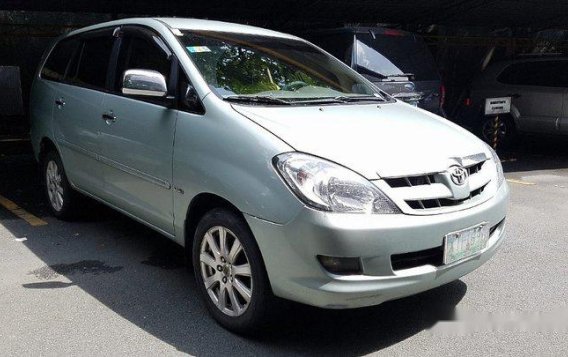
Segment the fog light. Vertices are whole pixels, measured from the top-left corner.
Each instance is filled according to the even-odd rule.
[[[329,272],[333,274],[342,275],[358,275],[362,273],[361,265],[359,258],[355,258],[333,257],[318,255],[317,257],[322,266]]]

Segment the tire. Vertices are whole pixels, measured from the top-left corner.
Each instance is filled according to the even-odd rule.
[[[510,116],[499,117],[498,133],[497,140],[498,138],[497,146],[506,148],[511,146],[515,139],[516,135],[516,130],[514,124],[514,122]],[[494,121],[495,117],[484,116],[481,123],[479,130],[480,137],[486,142],[491,145],[493,145],[493,135]]]
[[[193,241],[192,251],[194,274],[200,294],[209,312],[220,325],[231,331],[241,334],[250,334],[260,330],[270,319],[270,313],[273,309],[274,301],[262,258],[256,242],[245,221],[238,214],[226,209],[214,209],[204,215],[197,227]],[[220,251],[222,231],[225,236],[225,249]],[[237,251],[235,242],[239,242],[242,250],[235,254],[231,254]],[[207,278],[209,288],[204,284]],[[247,292],[250,297],[246,300]],[[249,272],[251,277],[246,277]],[[250,269],[246,269],[247,263]]]
[[[76,217],[79,198],[77,193],[73,190],[67,179],[61,158],[56,151],[49,151],[44,157],[42,161],[42,171],[44,183],[46,200],[49,208],[52,214],[59,219],[66,220],[70,220]]]

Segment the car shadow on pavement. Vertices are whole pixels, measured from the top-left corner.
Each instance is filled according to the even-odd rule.
[[[0,222],[16,236],[28,238],[23,244],[45,263],[27,272],[36,282],[21,285],[28,289],[64,289],[70,286],[77,286],[113,311],[145,331],[183,352],[194,355],[247,354],[295,354],[358,355],[377,351],[397,343],[433,326],[439,321],[452,319],[454,308],[465,295],[468,286],[460,280],[427,292],[374,307],[349,310],[326,310],[283,301],[274,321],[259,335],[246,338],[232,334],[216,324],[208,314],[200,300],[193,278],[184,266],[183,249],[165,238],[117,213],[114,217],[92,222],[67,223],[50,220],[48,226],[31,230],[14,227],[14,221],[4,219]]]
[[[282,303],[275,320],[261,335],[244,338],[226,331],[214,322],[201,302],[191,274],[185,269],[183,249],[166,238],[114,211],[97,205],[90,207],[89,218],[73,222],[62,222],[46,215],[40,204],[42,200],[33,163],[28,165],[19,161],[18,165],[11,166],[10,175],[0,174],[4,190],[12,192],[14,187],[23,183],[31,186],[29,191],[12,197],[33,214],[39,215],[49,223],[44,226],[33,227],[5,212],[0,212],[0,224],[10,231],[23,244],[42,261],[42,266],[30,266],[26,275],[22,276],[22,289],[33,289],[35,294],[55,290],[77,294],[77,289],[65,289],[70,286],[78,287],[124,319],[180,351],[194,355],[292,354],[319,355],[358,355],[377,351],[402,341],[435,325],[438,321],[451,319],[454,308],[465,295],[468,286],[460,280],[421,294],[373,307],[351,310],[325,310],[293,303]],[[96,309],[98,306],[85,306],[84,309]],[[72,316],[82,324],[81,316]],[[46,293],[46,299],[54,296]]]
[[[515,141],[510,147],[504,148],[498,148],[498,153],[503,162],[504,171],[509,173],[534,171],[543,170],[551,170],[564,169],[568,168],[568,146],[566,137],[536,136],[523,135],[517,137]]]

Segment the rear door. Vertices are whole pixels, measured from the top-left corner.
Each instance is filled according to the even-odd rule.
[[[157,71],[164,75],[171,85],[175,69],[173,55],[160,37],[149,29],[133,26],[122,27],[120,34],[120,47],[112,86],[113,90],[106,96],[102,110],[98,110],[99,121],[104,123],[101,129],[102,160],[105,164],[105,189],[111,197],[110,201],[116,206],[123,209],[168,234],[173,234],[172,158],[174,134],[178,110],[168,108],[169,104],[164,98],[152,99],[145,97],[130,97],[121,94],[123,73],[128,69],[144,69]],[[114,116],[116,120],[104,122],[100,119],[103,112]]]
[[[72,183],[81,189],[97,196],[104,196],[102,173],[103,166],[97,159],[101,152],[101,147],[99,141],[99,133],[104,123],[100,118],[101,111],[106,88],[106,77],[114,41],[112,34],[113,29],[105,29],[84,34],[69,41],[77,45],[73,53],[64,78],[59,84],[54,103],[54,123],[55,137],[60,149],[66,172]]]
[[[558,132],[559,122],[563,112],[563,105],[566,88],[561,79],[563,74],[566,70],[567,61],[546,61],[524,62],[513,64],[505,69],[497,78],[498,82],[507,85],[503,95],[512,96],[513,113],[517,120],[518,129],[525,132],[550,134]]]

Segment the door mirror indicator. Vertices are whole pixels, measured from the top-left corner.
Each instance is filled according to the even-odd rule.
[[[126,95],[152,97],[165,97],[167,94],[167,86],[165,77],[160,73],[154,70],[138,69],[129,69],[124,72],[122,87],[122,93]]]

